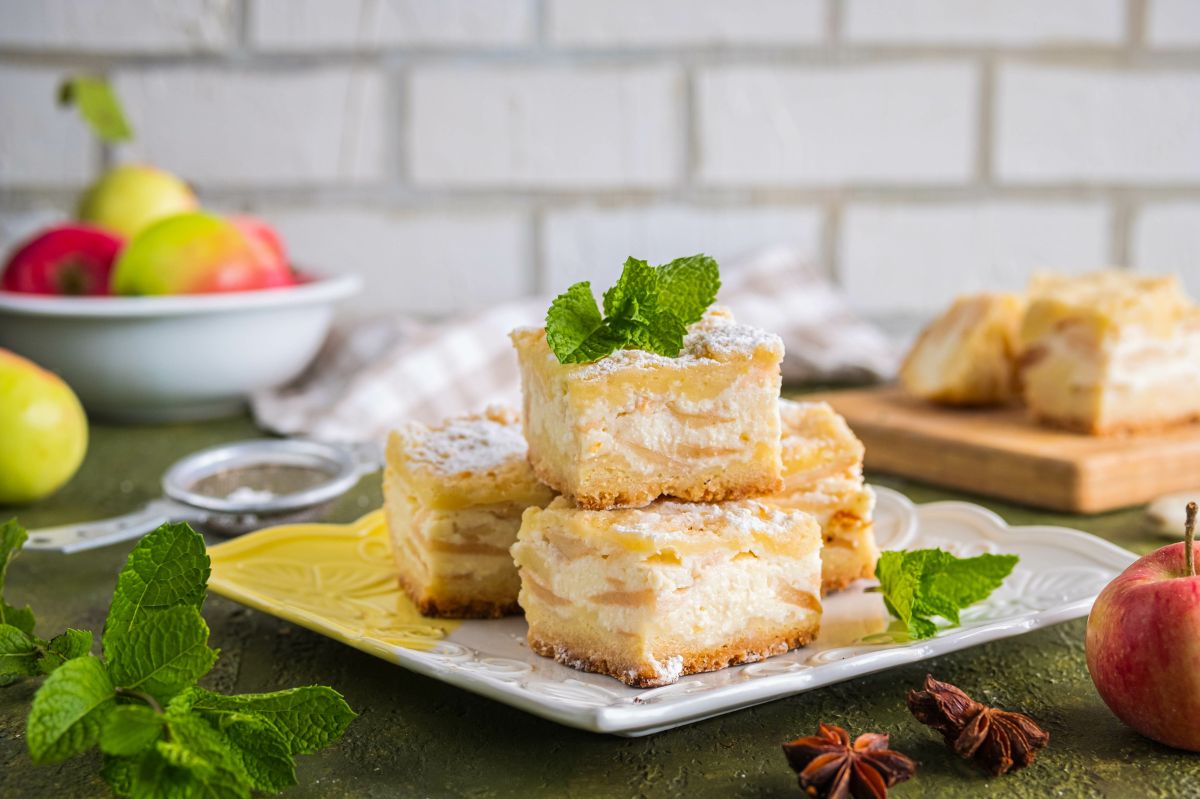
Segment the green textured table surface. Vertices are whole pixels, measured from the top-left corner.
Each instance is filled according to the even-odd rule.
[[[422,796],[518,797],[541,796],[601,797],[796,796],[800,793],[778,747],[782,741],[814,731],[819,720],[842,725],[852,732],[887,731],[894,747],[921,761],[917,778],[894,789],[895,796],[1104,796],[1123,797],[1200,795],[1200,757],[1150,743],[1120,724],[1098,699],[1085,668],[1082,620],[814,691],[642,739],[622,739],[568,729],[406,671],[308,631],[211,595],[204,610],[222,657],[207,683],[219,691],[252,692],[323,682],[339,689],[360,715],[337,746],[299,761],[300,784],[286,794],[293,797]],[[96,427],[82,472],[57,496],[27,509],[0,508],[0,519],[16,513],[29,528],[125,513],[158,494],[157,478],[174,459],[204,446],[259,435],[247,419],[165,427]],[[993,779],[949,754],[933,734],[910,717],[904,706],[905,691],[918,685],[927,670],[962,687],[981,701],[1029,713],[1051,731],[1051,744],[1031,769]],[[9,579],[10,601],[33,604],[42,633],[71,625],[100,631],[117,573],[132,544],[127,542],[73,557],[28,551],[13,564]],[[27,757],[23,730],[34,681],[0,690],[0,797],[89,797],[107,794],[97,775],[99,756],[81,757],[60,766],[34,767]],[[1050,523],[1085,529],[1141,554],[1165,543],[1145,527],[1138,509],[1088,517],[1044,513],[872,475],[872,481],[901,490],[918,503],[955,497],[979,501],[1015,524]],[[377,476],[369,476],[331,509],[330,520],[347,521],[380,504]]]

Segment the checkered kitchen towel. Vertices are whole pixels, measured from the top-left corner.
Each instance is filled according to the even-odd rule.
[[[335,331],[311,367],[293,384],[259,394],[251,401],[254,414],[261,427],[278,433],[345,442],[381,441],[388,431],[409,418],[433,424],[449,415],[478,410],[492,402],[520,403],[517,362],[507,334],[515,327],[542,324],[550,298],[537,298],[504,305],[461,319],[439,324],[424,324],[397,318],[363,319]],[[718,302],[730,307],[739,321],[779,333],[785,343],[784,380],[791,383],[838,380],[864,381],[889,377],[894,371],[898,354],[877,328],[855,316],[838,290],[788,250],[770,250],[724,270]]]

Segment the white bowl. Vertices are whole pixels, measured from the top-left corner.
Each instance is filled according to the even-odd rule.
[[[0,292],[0,344],[65,378],[92,415],[123,421],[172,421],[210,418],[236,412],[252,392],[284,384],[298,375],[311,361],[327,335],[336,302],[357,292],[362,284],[356,276],[317,278],[292,287],[232,293],[143,297],[56,297]]]

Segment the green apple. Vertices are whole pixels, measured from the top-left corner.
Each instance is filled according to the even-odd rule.
[[[87,447],[88,431],[86,416],[78,399],[70,387],[58,376],[7,350],[0,349],[0,488],[0,504],[23,504],[36,501],[52,494],[70,479],[80,466]]]
[[[78,220],[102,226],[129,239],[153,222],[165,217],[199,208],[198,200],[188,185],[173,174],[147,165],[128,164],[112,168],[88,188],[80,199],[77,214]]]
[[[115,294],[138,295],[189,294],[252,290],[293,285],[295,280],[289,268],[272,249],[231,221],[209,213],[193,212],[177,215],[158,221],[132,239],[120,253],[112,275],[112,289]]]

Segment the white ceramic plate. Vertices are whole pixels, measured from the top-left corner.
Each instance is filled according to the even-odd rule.
[[[522,618],[463,622],[446,632],[423,624],[404,609],[408,602],[398,594],[379,527],[311,525],[286,536],[279,527],[213,547],[212,591],[288,619],[417,672],[572,727],[627,736],[646,735],[870,673],[940,655],[1086,615],[1100,589],[1135,559],[1135,555],[1087,533],[1047,526],[1011,528],[993,512],[964,502],[942,502],[916,507],[896,491],[877,487],[876,533],[881,549],[940,547],[963,557],[987,552],[1019,554],[1020,560],[1005,584],[986,601],[963,612],[963,626],[944,630],[932,639],[897,644],[880,634],[889,623],[880,595],[864,591],[874,583],[863,580],[825,599],[821,636],[809,647],[755,663],[688,677],[666,687],[636,690],[608,677],[576,671],[531,653],[525,642],[526,626]],[[312,563],[313,547],[323,547],[320,563]]]

